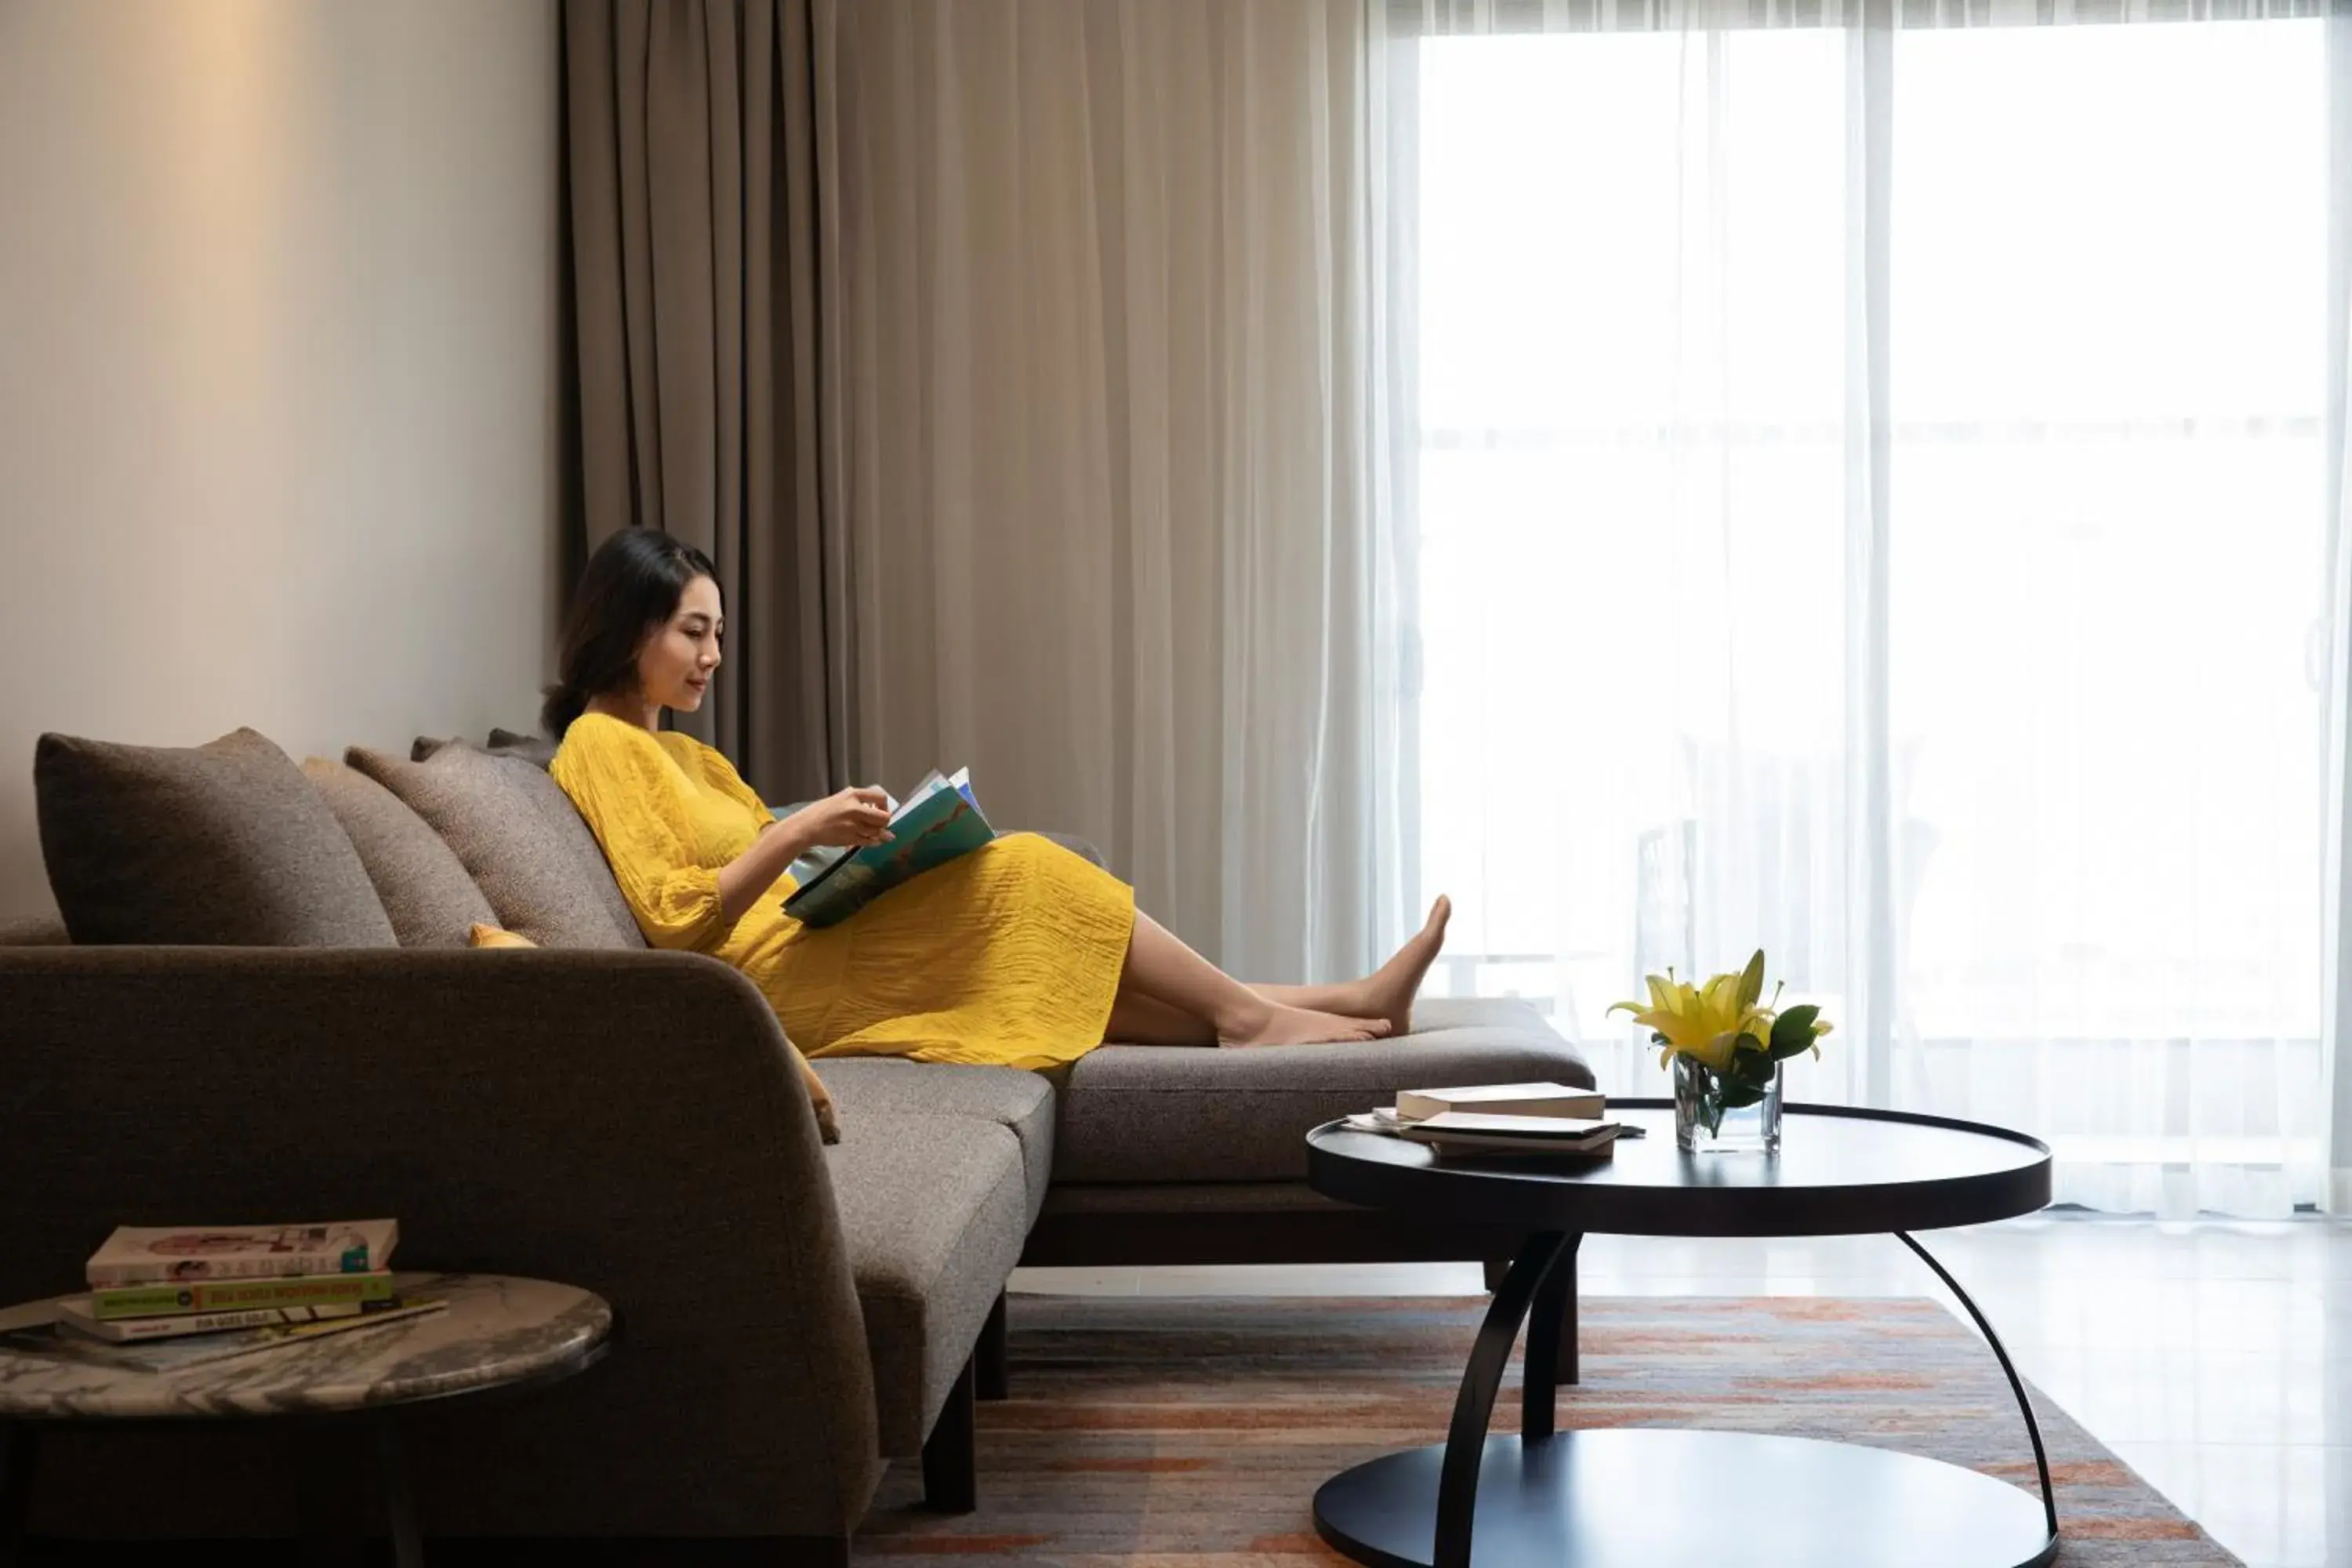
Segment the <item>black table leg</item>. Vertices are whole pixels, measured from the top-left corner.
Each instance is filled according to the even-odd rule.
[[[353,1439],[357,1429],[348,1422],[329,1417],[287,1422],[277,1436],[295,1487],[301,1562],[305,1568],[365,1568],[367,1555],[362,1526],[364,1500],[362,1458]]]
[[[17,1568],[25,1560],[25,1543],[32,1479],[37,1458],[37,1442],[35,1426],[27,1422],[0,1423],[0,1568]]]
[[[392,1537],[395,1568],[422,1568],[423,1557],[420,1534],[416,1522],[404,1451],[395,1415],[385,1410],[372,1417],[379,1481]]]
[[[1434,1519],[1433,1568],[1470,1568],[1476,1496],[1495,1398],[1512,1350],[1541,1280],[1550,1272],[1568,1244],[1562,1232],[1542,1232],[1529,1237],[1493,1298],[1480,1329],[1459,1388],[1444,1457]]]
[[[1576,1258],[1581,1233],[1568,1234],[1536,1289],[1528,1325],[1523,1370],[1522,1436],[1528,1440],[1553,1436],[1556,1423],[1556,1388],[1576,1381],[1575,1307]]]
[[[2032,1447],[2050,1536],[2054,1543],[2060,1532],[2053,1491],[2043,1440],[2025,1389],[2005,1349],[1988,1320],[1951,1274],[1907,1232],[1896,1231],[1892,1234],[1919,1257],[1954,1294],[1990,1345],[2009,1382],[2025,1424]]]

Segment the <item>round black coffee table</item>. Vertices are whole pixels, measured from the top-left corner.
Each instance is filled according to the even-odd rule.
[[[1789,1107],[1779,1154],[1683,1153],[1675,1147],[1669,1101],[1613,1100],[1608,1114],[1646,1131],[1600,1160],[1437,1162],[1421,1144],[1328,1123],[1308,1133],[1310,1184],[1339,1200],[1528,1235],[1491,1302],[1464,1374],[1445,1445],[1378,1458],[1332,1478],[1316,1494],[1318,1533],[1353,1560],[1382,1568],[1686,1568],[1732,1562],[1752,1568],[2030,1568],[2056,1555],[2059,1529],[2043,1445],[2022,1384],[1992,1328],[1958,1284],[1909,1232],[2012,1218],[2045,1207],[2051,1194],[2051,1152],[2036,1140],[1995,1127],[1908,1114],[1811,1106]],[[1893,1233],[1958,1297],[2006,1373],[2032,1442],[2042,1498],[1956,1465],[1867,1447],[1753,1434],[1632,1428],[1555,1432],[1554,1386],[1573,1380],[1574,1256],[1586,1231],[1692,1237]],[[1528,1326],[1521,1435],[1489,1435],[1497,1386],[1523,1322]]]

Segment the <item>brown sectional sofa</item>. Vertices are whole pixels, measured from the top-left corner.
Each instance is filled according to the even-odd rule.
[[[1497,1258],[1517,1239],[1345,1207],[1306,1188],[1303,1132],[1416,1085],[1547,1078],[1590,1083],[1581,1060],[1520,1003],[1428,1002],[1413,1036],[1373,1044],[1226,1052],[1107,1046],[1081,1059],[1060,1087],[1019,1070],[838,1058],[819,1062],[845,1134],[825,1146],[772,1013],[743,977],[703,956],[654,952],[611,918],[618,892],[562,793],[522,755],[425,742],[406,760],[361,751],[301,771],[250,731],[188,752],[45,741],[37,769],[45,851],[66,924],[0,930],[0,1300],[68,1290],[94,1242],[117,1222],[396,1213],[407,1264],[556,1277],[598,1289],[619,1309],[621,1349],[591,1374],[521,1401],[415,1412],[418,1507],[436,1535],[768,1539],[778,1561],[841,1563],[887,1460],[919,1457],[936,1506],[970,1507],[973,1398],[1003,1392],[1003,1289],[1014,1265]],[[276,1452],[262,1431],[106,1434],[46,1444],[33,1527],[58,1536],[276,1534],[293,1523],[278,1493],[249,1479]],[[546,952],[462,952],[462,925],[482,910],[551,944]],[[325,942],[287,890],[332,910]]]

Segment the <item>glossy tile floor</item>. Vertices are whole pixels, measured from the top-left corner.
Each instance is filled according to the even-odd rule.
[[[1920,1239],[1976,1298],[2025,1374],[2252,1568],[2352,1568],[2352,1224],[2332,1221],[2167,1223],[2053,1214],[1989,1226],[1921,1234]],[[1580,1289],[1589,1294],[1926,1295],[1950,1301],[1929,1271],[1890,1237],[1685,1241],[1591,1236],[1580,1251]],[[1482,1278],[1475,1265],[1359,1266],[1019,1270],[1012,1283],[1017,1290],[1162,1294],[1477,1294]]]

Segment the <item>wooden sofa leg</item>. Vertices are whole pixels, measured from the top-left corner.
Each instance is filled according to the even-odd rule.
[[[1490,1295],[1499,1289],[1507,1272],[1512,1259],[1490,1258],[1483,1260],[1484,1288]]]
[[[764,1551],[761,1554],[781,1568],[851,1568],[851,1545],[848,1537],[795,1535],[772,1538],[775,1551],[772,1555]]]
[[[974,1354],[977,1399],[984,1401],[1001,1401],[1009,1397],[1007,1296],[1001,1290],[982,1331]]]
[[[936,1511],[957,1514],[972,1512],[976,1507],[976,1451],[975,1366],[969,1359],[960,1373],[930,1435],[921,1449],[926,1505]]]

